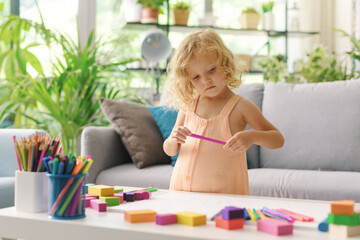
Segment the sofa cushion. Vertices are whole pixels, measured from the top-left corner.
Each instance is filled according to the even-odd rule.
[[[166,107],[167,106],[158,106],[152,107],[154,106],[148,106],[148,108],[156,123],[159,128],[160,131],[164,140],[165,140],[169,137],[176,122],[178,114],[178,111],[174,109]],[[172,162],[171,165],[174,166],[176,162],[178,155],[178,154],[175,155],[170,157]]]
[[[271,150],[261,147],[260,150],[261,167],[272,168],[303,169],[329,169],[343,171],[360,171],[360,96],[360,80],[349,80],[345,81],[341,81],[321,83],[301,84],[269,83],[265,86],[263,103],[262,108],[265,117],[277,127],[282,133],[285,139],[285,143],[283,147],[279,149]]]
[[[255,104],[256,104],[259,109],[263,108],[262,107],[264,85],[259,83],[257,84],[244,84],[239,87],[240,88],[234,89],[235,93],[242,96],[246,98]],[[258,168],[259,166],[259,146],[257,145],[252,145],[247,151],[248,168]],[[248,124],[246,128],[247,129],[252,129]]]
[[[148,109],[145,105],[132,102],[118,100],[104,99],[100,99],[100,104],[102,111],[121,138],[124,145],[128,151],[136,167],[142,168],[156,164],[162,164],[171,162],[170,158],[166,155],[162,148],[163,140],[161,133]]]
[[[1,177],[0,180],[0,208],[11,207],[9,206],[14,206],[14,197],[15,181],[15,177]]]
[[[351,199],[360,202],[360,188],[356,187],[354,189],[354,185],[360,182],[360,172],[330,171],[306,170],[298,170],[276,169],[266,168],[268,169],[252,169],[248,170],[249,180],[250,195],[259,196],[305,199],[322,200],[332,201],[335,200]]]
[[[146,168],[140,169],[136,168],[132,163],[123,164],[104,170],[97,176],[95,184],[101,184],[113,186],[122,185],[120,186],[142,187],[140,188],[151,187],[155,187],[163,189],[167,189],[169,188],[171,176],[173,168],[170,164],[162,165],[151,166]]]

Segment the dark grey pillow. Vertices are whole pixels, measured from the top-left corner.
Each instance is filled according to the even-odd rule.
[[[163,139],[160,131],[156,124],[156,123],[151,114],[145,105],[121,100],[113,100],[101,98],[100,101],[100,106],[104,114],[115,130],[120,136],[124,145],[128,151],[136,167],[141,168],[157,164],[168,164],[171,162],[170,157],[165,154],[162,147],[163,145]]]

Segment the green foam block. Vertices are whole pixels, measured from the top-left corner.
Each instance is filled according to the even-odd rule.
[[[359,214],[360,213],[354,213],[354,215],[342,215],[332,214],[328,214],[328,219],[327,221],[330,225],[330,223],[338,225],[355,226],[360,225]]]
[[[118,197],[101,196],[100,196],[99,199],[107,203],[107,206],[113,206],[120,205],[120,198]]]

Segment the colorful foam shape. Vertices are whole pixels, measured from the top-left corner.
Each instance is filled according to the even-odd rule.
[[[348,215],[341,215],[333,214],[329,213],[327,222],[333,224],[341,225],[354,226],[360,225],[359,213],[355,212],[354,213],[352,216]]]
[[[289,235],[293,233],[293,224],[291,223],[280,220],[274,219],[268,219],[264,220],[258,220],[257,223],[257,230],[263,232],[273,235],[280,236],[285,235]]]
[[[93,185],[88,187],[88,193],[91,194],[99,196],[113,196],[114,194],[114,187],[103,185]]]
[[[236,219],[240,218],[244,218],[244,210],[241,208],[231,206],[227,206],[229,207],[226,207],[222,210],[221,215],[224,220]]]
[[[107,209],[107,203],[101,200],[97,199],[91,199],[90,202],[90,208],[91,208],[99,212],[105,212]]]
[[[151,192],[144,190],[138,190],[134,193],[141,193],[142,194],[142,198],[143,200],[146,199],[150,199],[151,196]],[[135,199],[136,201],[136,197],[135,195]]]
[[[222,218],[222,216],[218,216],[216,217],[215,218],[215,225],[216,227],[228,230],[241,229],[243,228],[244,222],[244,218],[238,218],[227,220]]]
[[[119,197],[111,196],[100,196],[99,199],[107,203],[107,206],[115,206],[120,205],[120,199]]]
[[[206,223],[206,215],[192,212],[184,211],[185,212],[180,212],[176,213],[178,223],[181,224],[192,226],[196,226],[205,225]]]
[[[330,235],[342,238],[346,238],[351,237],[360,236],[360,225],[356,226],[337,225],[333,224],[329,224],[329,233]]]
[[[134,192],[134,200],[138,201],[139,200],[143,200],[143,194],[140,192],[136,192],[138,191]]]
[[[124,199],[128,202],[134,202],[135,198],[135,196],[134,192],[128,192],[130,193],[126,193],[126,196],[125,194]]]
[[[123,197],[123,193],[114,193],[114,197],[118,197],[120,200],[120,204],[123,203],[124,199]]]
[[[348,215],[352,216],[354,213],[354,207],[355,201],[351,200],[343,200],[341,201],[332,201],[331,204],[331,214],[344,215]]]
[[[114,193],[118,193],[123,192],[123,188],[118,188],[114,187]]]
[[[157,214],[156,217],[156,224],[160,225],[164,225],[175,224],[177,223],[177,216],[174,214]]]
[[[85,200],[85,205],[86,207],[90,207],[90,202],[92,199],[96,199],[98,198],[90,197],[83,197],[81,198]]]
[[[88,197],[99,198],[99,196],[93,194],[86,193],[83,195],[85,198]]]
[[[132,223],[149,222],[154,222],[156,218],[156,212],[150,209],[145,209],[143,210],[130,210],[124,211],[124,217],[125,221]]]

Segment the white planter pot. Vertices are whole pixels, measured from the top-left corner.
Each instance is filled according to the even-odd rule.
[[[139,1],[135,0],[124,0],[124,2],[123,2],[125,18],[126,22],[131,22],[140,23],[141,21],[141,15],[142,5],[137,2]]]
[[[267,12],[262,15],[262,26],[263,30],[274,30],[274,14],[271,12]]]

